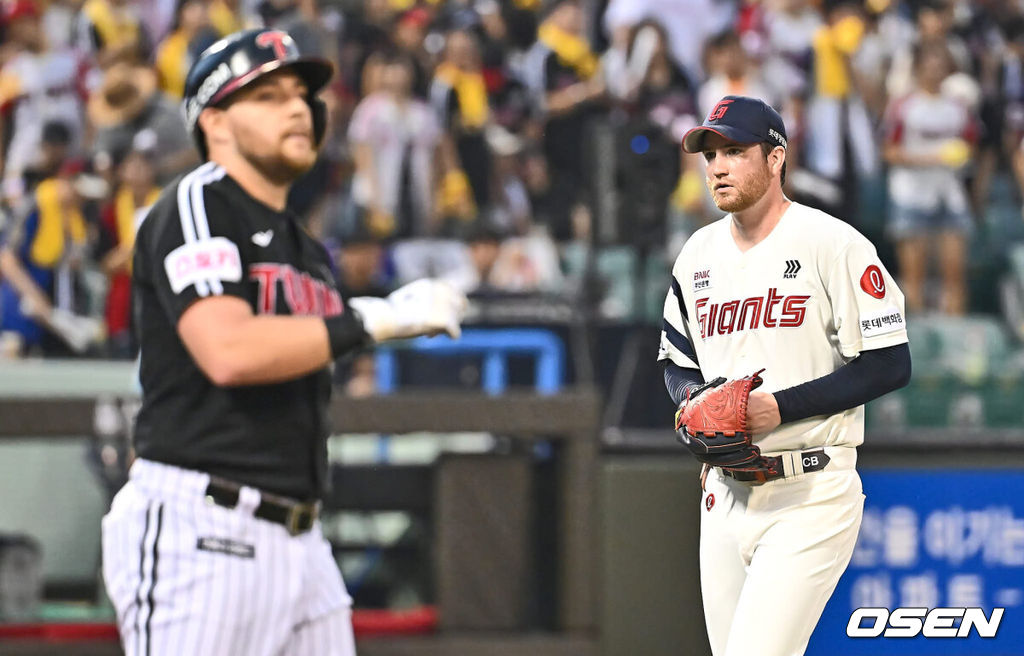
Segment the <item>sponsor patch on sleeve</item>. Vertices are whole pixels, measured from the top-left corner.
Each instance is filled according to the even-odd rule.
[[[884,277],[878,266],[874,265],[869,265],[862,275],[860,281],[860,285],[861,289],[871,296],[877,299],[884,298],[886,291]]]
[[[215,237],[198,242],[185,244],[171,251],[164,260],[165,270],[173,292],[177,294],[189,286],[201,281],[216,280],[230,282],[238,282],[242,277],[241,257],[237,245],[225,237]]]
[[[881,310],[862,315],[860,318],[860,329],[863,337],[868,338],[895,332],[905,328],[905,321],[899,310],[893,306],[889,306]]]

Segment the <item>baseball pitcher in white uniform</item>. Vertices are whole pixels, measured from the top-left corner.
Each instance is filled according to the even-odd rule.
[[[728,215],[691,235],[676,260],[665,304],[659,355],[668,389],[678,407],[676,426],[680,439],[704,465],[700,545],[701,585],[708,636],[714,656],[798,656],[803,653],[825,605],[851,557],[862,518],[864,496],[855,464],[864,431],[864,403],[907,384],[911,368],[903,296],[868,240],[846,223],[784,197],[787,139],[781,115],[759,99],[727,95],[712,109],[704,123],[684,135],[683,150],[706,157],[706,183],[716,205]]]

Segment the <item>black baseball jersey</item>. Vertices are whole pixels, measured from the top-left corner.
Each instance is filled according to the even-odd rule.
[[[133,266],[133,302],[141,353],[142,406],[136,422],[135,445],[138,457],[202,471],[297,499],[321,497],[326,479],[327,406],[331,389],[328,368],[284,383],[218,388],[200,370],[177,333],[177,321],[193,301],[216,295],[232,295],[246,300],[255,314],[334,316],[344,310],[325,248],[299,226],[293,213],[275,211],[251,197],[216,164],[207,162],[168,186],[138,229]]]

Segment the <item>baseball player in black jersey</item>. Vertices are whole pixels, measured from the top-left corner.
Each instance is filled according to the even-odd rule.
[[[326,480],[327,403],[331,392],[329,366],[335,358],[366,343],[443,332],[457,338],[466,298],[437,280],[415,281],[385,299],[355,298],[343,301],[336,288],[326,252],[285,208],[290,184],[313,165],[325,125],[324,105],[315,96],[333,74],[329,62],[301,56],[289,35],[277,30],[253,30],[234,34],[214,44],[197,59],[186,79],[184,117],[206,162],[166,188],[138,230],[133,266],[134,309],[141,347],[142,404],[135,430],[136,461],[103,522],[104,580],[116,610],[125,653],[133,655],[354,655],[349,598],[317,519]]]

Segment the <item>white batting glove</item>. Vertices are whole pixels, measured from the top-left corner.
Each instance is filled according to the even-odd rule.
[[[61,309],[54,309],[49,320],[50,325],[54,333],[59,337],[76,353],[84,353],[91,344],[100,342],[104,335],[103,325],[99,320],[89,317],[77,315]]]
[[[399,288],[386,298],[358,297],[349,299],[348,304],[361,315],[365,330],[375,342],[445,333],[455,339],[461,335],[460,323],[467,308],[467,300],[464,294],[445,282],[432,279],[420,279]]]

